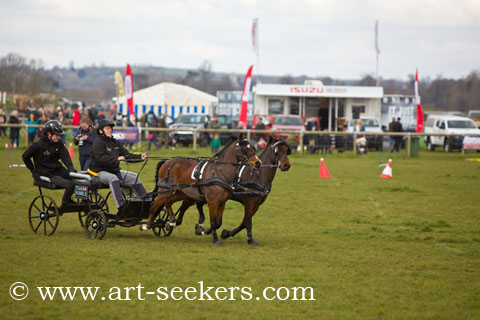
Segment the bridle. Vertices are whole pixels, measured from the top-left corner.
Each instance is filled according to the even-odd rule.
[[[245,139],[240,142],[237,142],[235,146],[236,150],[236,155],[237,159],[241,162],[246,162],[250,163],[250,159],[256,157],[255,147],[251,145],[247,139]],[[248,151],[252,148],[253,148],[253,153],[251,156],[247,156]]]
[[[285,141],[281,140],[279,141],[278,141],[269,147],[274,150],[273,151],[275,156],[276,162],[275,160],[276,164],[274,165],[263,164],[260,166],[264,167],[279,168],[279,163],[282,158],[286,157],[291,154],[291,150],[287,143]],[[287,152],[279,156],[278,154],[279,150],[279,146],[280,146],[283,145],[287,146]]]

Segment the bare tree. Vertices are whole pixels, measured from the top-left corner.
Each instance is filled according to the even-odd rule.
[[[14,93],[23,93],[24,87],[28,77],[29,69],[25,58],[18,54],[14,53],[10,53],[6,56],[1,58],[0,61],[0,90],[2,90]]]
[[[198,73],[199,77],[198,84],[197,88],[200,90],[211,93],[210,90],[210,84],[212,80],[212,63],[208,60],[204,60],[198,69]]]
[[[283,76],[282,76],[279,81],[280,84],[296,84],[295,78],[290,75],[291,74],[287,74]]]

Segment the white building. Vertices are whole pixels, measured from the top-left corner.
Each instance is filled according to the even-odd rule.
[[[338,123],[335,119],[343,118],[348,119],[357,118],[361,116],[381,117],[381,101],[383,94],[383,87],[343,86],[325,86],[321,81],[315,80],[307,80],[304,85],[263,84],[259,84],[254,88],[255,94],[255,114],[291,114],[305,116],[317,116],[321,117],[321,128],[336,132]]]

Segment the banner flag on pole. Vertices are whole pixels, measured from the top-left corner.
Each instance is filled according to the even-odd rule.
[[[377,55],[380,54],[379,44],[378,33],[378,20],[376,20],[375,27],[375,48]]]
[[[258,18],[255,18],[253,21],[251,33],[252,43],[252,47],[254,52],[258,53]]]
[[[418,93],[418,68],[416,71],[414,86],[415,90],[415,94],[417,106],[417,125],[416,132],[418,133],[422,132],[424,123],[423,113],[421,105],[420,97]]]
[[[248,105],[251,82],[252,73],[253,65],[248,69],[248,71],[245,78],[242,97],[241,103],[241,107],[239,119],[239,123],[243,123],[242,124],[243,129],[246,129],[248,121],[247,118]]]
[[[114,79],[115,83],[117,86],[117,95],[118,97],[125,96],[124,84],[122,76],[120,72],[121,71],[116,71],[114,75]]]
[[[135,125],[136,125],[134,108],[133,107],[133,81],[131,69],[129,64],[127,64],[125,76],[125,95],[127,102],[128,108],[130,112],[130,116],[131,122]]]

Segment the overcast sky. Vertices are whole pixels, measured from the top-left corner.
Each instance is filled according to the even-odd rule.
[[[366,74],[375,74],[376,58],[374,43],[375,20],[379,19],[379,72],[381,77],[405,80],[418,66],[420,77],[460,78],[480,68],[480,0],[329,0],[288,0],[284,1],[226,0],[115,0],[0,0],[0,57],[14,51],[28,58],[42,59],[46,67],[66,66],[73,60],[75,67],[90,65],[123,66],[127,63],[182,68],[198,68],[203,60],[211,60],[213,71],[245,73],[251,64],[258,64],[251,43],[252,18],[259,17],[259,65],[254,67],[262,74],[320,77],[327,76],[339,79],[357,79]]]

